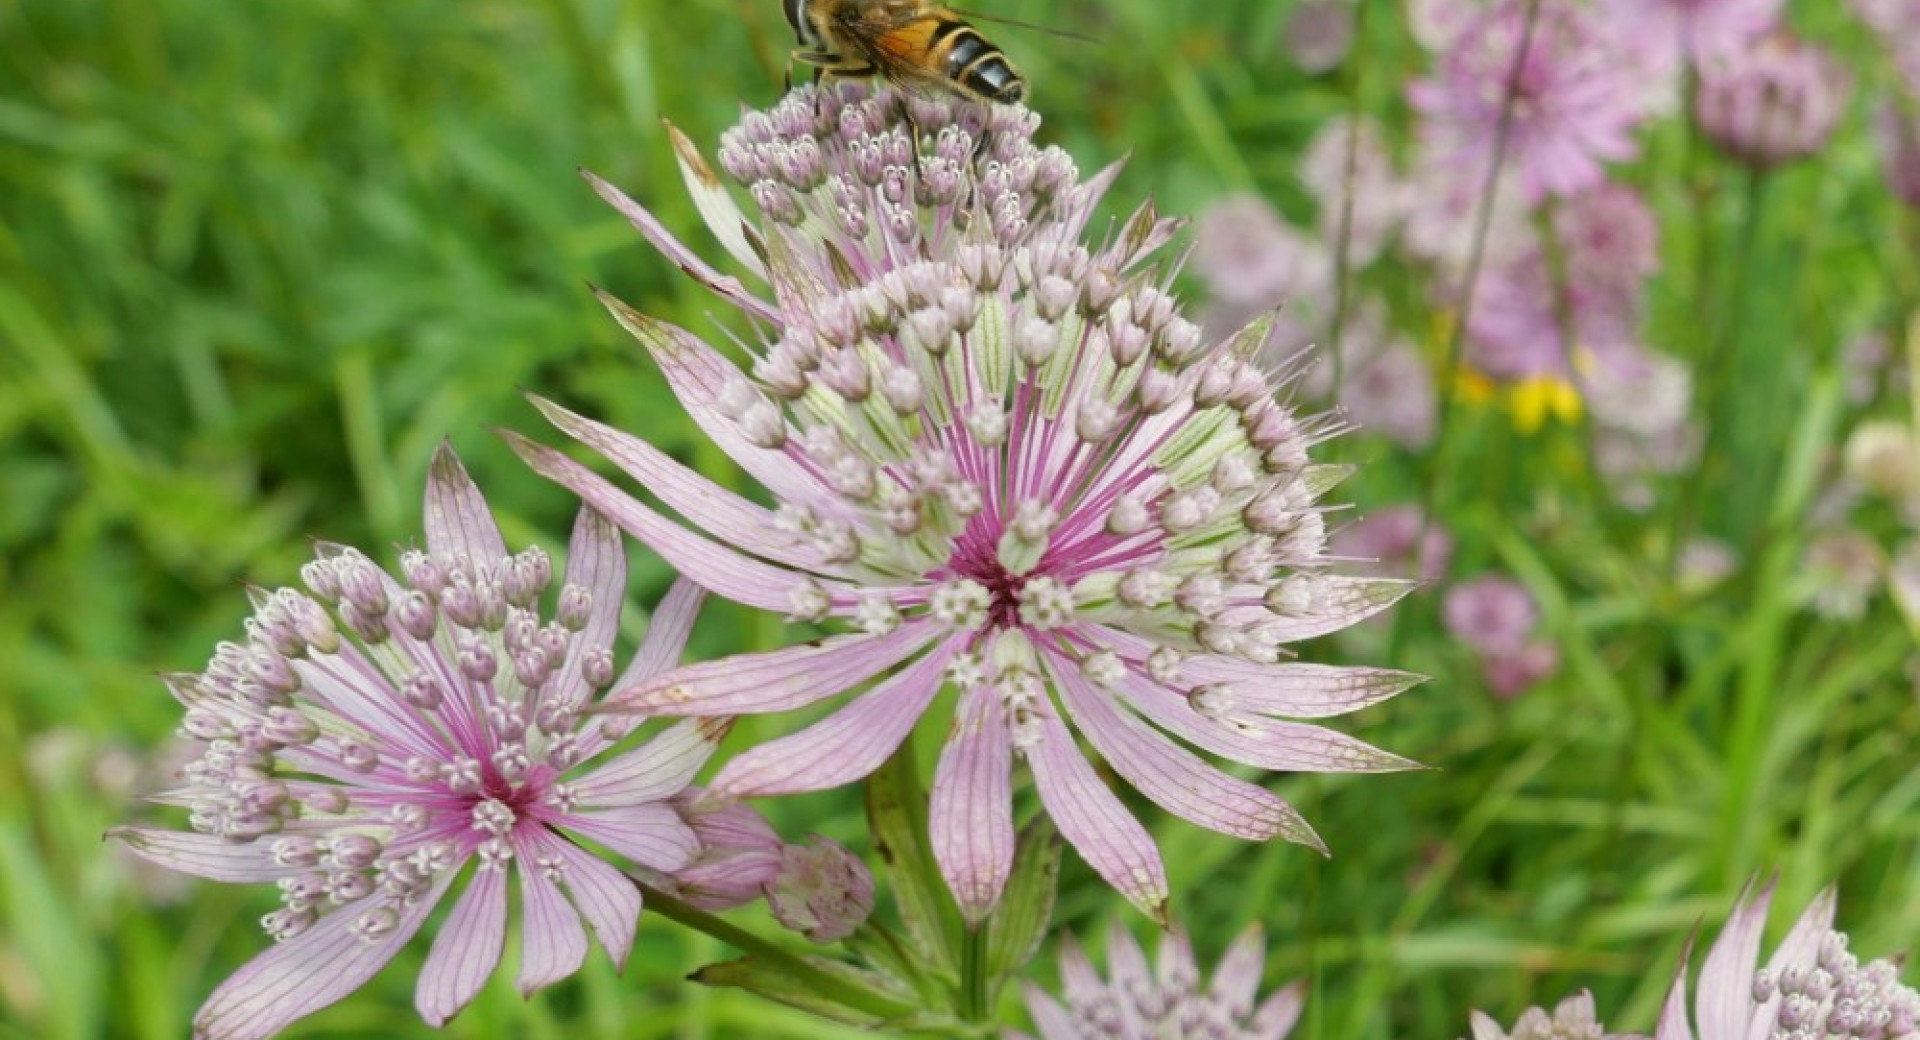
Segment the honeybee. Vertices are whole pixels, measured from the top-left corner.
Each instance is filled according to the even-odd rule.
[[[820,80],[880,78],[909,94],[947,93],[978,101],[1011,104],[1023,101],[1027,94],[1027,82],[1001,51],[955,12],[933,0],[782,0],[783,10],[800,44],[791,59],[816,67]]]

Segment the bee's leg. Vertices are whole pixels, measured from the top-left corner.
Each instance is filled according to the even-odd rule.
[[[914,118],[910,103],[910,95],[906,90],[895,89],[892,94],[899,118],[908,131],[917,170],[924,155],[922,144],[922,129]]]

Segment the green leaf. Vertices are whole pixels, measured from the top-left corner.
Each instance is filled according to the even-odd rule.
[[[1062,845],[1049,817],[1043,814],[1035,817],[1021,832],[1016,849],[1013,868],[999,905],[987,923],[987,971],[996,984],[1018,970],[1035,955],[1051,921],[1062,858]]]
[[[874,1028],[921,1012],[913,995],[903,992],[882,976],[824,958],[805,956],[806,964],[868,994],[879,1010],[890,1012],[884,1015],[853,1007],[832,998],[817,979],[807,978],[774,962],[762,958],[748,957],[706,965],[691,976],[691,980],[710,986],[738,988],[831,1020],[863,1028]]]
[[[956,977],[958,960],[956,953],[960,931],[958,912],[933,863],[927,843],[926,804],[912,749],[911,740],[867,782],[867,813],[873,842],[888,870],[898,912],[913,945],[927,954],[927,967],[950,979]]]

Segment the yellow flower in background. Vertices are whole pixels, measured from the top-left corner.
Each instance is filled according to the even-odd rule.
[[[1506,400],[1512,414],[1515,430],[1525,434],[1537,433],[1550,419],[1556,418],[1568,424],[1579,422],[1582,412],[1582,403],[1578,390],[1569,382],[1557,376],[1541,376],[1514,383],[1507,389]]]

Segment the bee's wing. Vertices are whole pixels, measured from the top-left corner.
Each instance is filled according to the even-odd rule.
[[[935,98],[950,94],[951,88],[943,71],[927,65],[927,55],[934,43],[934,37],[944,20],[926,15],[927,5],[919,0],[881,0],[866,6],[861,15],[858,30],[848,34],[848,43],[858,56],[882,74],[897,90],[920,97]]]

